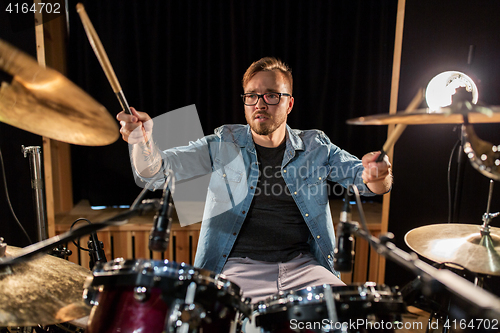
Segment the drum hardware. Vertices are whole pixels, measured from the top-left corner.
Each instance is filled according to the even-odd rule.
[[[168,319],[165,326],[165,332],[174,333],[181,333],[198,332],[198,328],[202,327],[202,322],[205,321],[210,324],[212,322],[205,311],[202,307],[196,304],[187,304],[181,301],[177,301],[173,308],[171,314],[166,318]]]
[[[146,302],[149,297],[149,293],[147,288],[146,287],[138,286],[134,291],[134,299],[139,302]]]
[[[66,245],[65,244],[61,244],[59,245],[47,253],[50,255],[52,255],[65,260],[68,260],[68,258],[72,253],[72,251],[68,249]]]
[[[0,72],[5,72],[11,77],[12,81],[3,81],[0,88],[0,119],[5,123],[29,132],[60,141],[75,144],[92,146],[107,145],[116,141],[119,135],[118,126],[106,109],[67,78],[53,69],[41,67],[36,60],[0,39]]]
[[[22,152],[25,158],[29,157],[31,177],[31,181],[33,201],[35,209],[37,225],[36,223],[37,239],[39,242],[48,238],[46,207],[45,190],[44,179],[42,174],[41,153],[41,146],[32,146],[26,147],[22,144]],[[72,253],[72,251],[68,250],[64,244],[61,244],[53,249],[48,253],[62,259],[67,259]]]
[[[29,155],[31,175],[31,184],[33,192],[33,197],[37,223],[37,238],[39,242],[48,238],[47,221],[45,203],[44,181],[42,173],[41,154],[41,146],[35,146],[25,147],[23,144],[22,148],[22,152],[25,158]]]
[[[166,316],[165,331],[171,333],[182,333],[197,332],[197,329],[201,327],[202,321],[206,321],[210,324],[212,322],[210,318],[207,318],[207,313],[204,308],[194,302],[197,286],[195,282],[191,282],[188,286],[184,302],[180,299],[176,301],[170,314]],[[222,319],[227,315],[227,309],[225,308],[217,316]]]
[[[85,304],[92,307],[98,305],[97,298],[97,296],[100,290],[99,289],[92,286],[93,281],[93,277],[89,275],[86,279],[83,286],[83,291],[82,298]]]

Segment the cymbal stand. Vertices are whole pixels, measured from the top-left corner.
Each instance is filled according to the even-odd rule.
[[[492,213],[490,213],[491,202],[493,190],[494,181],[491,178],[490,181],[489,191],[487,205],[486,211],[482,218],[483,222],[483,224],[481,228],[481,233],[483,236],[488,235],[490,235],[490,229],[489,224],[491,220],[492,219],[496,217],[500,214],[500,212]]]
[[[39,242],[48,238],[47,221],[45,204],[44,181],[42,176],[41,155],[41,150],[40,146],[36,146],[24,147],[23,144],[22,149],[25,159],[29,153],[29,157],[31,174],[31,184],[33,191],[33,197],[35,210],[37,221],[37,238]]]
[[[488,198],[486,211],[482,218],[483,222],[480,231],[481,235],[481,239],[479,244],[487,247],[494,246],[493,244],[494,242],[490,234],[490,228],[489,224],[492,219],[500,215],[500,212],[490,213],[491,202],[493,190],[494,182],[491,178],[490,182]],[[476,277],[474,283],[479,287],[483,288],[484,276],[479,276],[481,277]]]

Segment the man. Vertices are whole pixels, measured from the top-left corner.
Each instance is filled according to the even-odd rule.
[[[375,162],[380,152],[369,153],[360,160],[332,144],[323,132],[315,130],[304,131],[294,130],[287,126],[287,117],[294,107],[292,74],[289,68],[278,59],[267,57],[254,62],[243,76],[243,99],[247,125],[223,125],[212,134],[186,146],[160,152],[149,139],[145,144],[141,126],[145,128],[149,137],[152,131],[150,117],[145,113],[134,110],[132,116],[122,112],[117,115],[123,139],[132,145],[131,156],[136,172],[146,181],[162,170],[173,170],[176,179],[180,180],[211,173],[203,221],[194,265],[224,275],[243,290],[244,296],[252,298],[252,302],[258,302],[282,290],[300,289],[309,286],[324,284],[342,285],[338,273],[333,270],[334,232],[328,202],[327,179],[345,186],[355,184],[361,193],[367,195],[388,193],[393,182],[387,157],[381,162]]]

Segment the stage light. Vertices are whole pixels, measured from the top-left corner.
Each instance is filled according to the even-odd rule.
[[[472,94],[472,104],[476,104],[478,101],[478,93],[477,86],[471,78],[465,74],[457,71],[447,71],[437,75],[429,81],[426,90],[426,101],[429,108],[429,112],[434,112],[439,111],[440,108],[448,106],[452,104],[453,98],[459,88],[465,88],[466,91]]]

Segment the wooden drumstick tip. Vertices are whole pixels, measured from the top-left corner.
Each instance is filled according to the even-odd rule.
[[[76,6],[77,13],[78,12],[79,12],[83,10],[85,10],[84,5],[82,3],[78,3]]]

